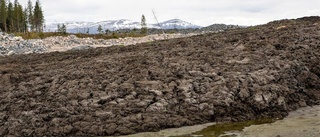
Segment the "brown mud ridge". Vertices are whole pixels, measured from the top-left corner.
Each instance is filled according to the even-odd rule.
[[[232,30],[215,34],[208,34],[192,37],[147,43],[134,46],[99,48],[79,51],[57,52],[44,54],[17,55],[0,58],[0,136],[12,135],[17,136],[88,136],[121,135],[147,131],[157,131],[161,129],[199,124],[209,122],[226,122],[241,121],[269,117],[284,117],[291,111],[303,106],[319,104],[320,96],[320,17],[307,17],[294,20],[275,21],[261,26]]]

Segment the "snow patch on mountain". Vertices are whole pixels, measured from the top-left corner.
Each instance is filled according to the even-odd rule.
[[[98,28],[101,24],[101,26],[104,32],[106,30],[113,31],[121,29],[140,29],[141,27],[140,22],[137,22],[125,19],[120,19],[122,20],[110,20],[98,22],[74,22],[76,21],[60,22],[48,23],[45,27],[45,31],[48,32],[53,32],[57,31],[57,26],[60,25],[65,24],[67,29],[68,34],[69,33],[87,33],[94,34],[98,33]],[[201,26],[195,25],[191,23],[177,19],[173,19],[157,24],[147,24],[148,29],[149,28],[154,28],[161,29],[159,28],[166,29],[178,29],[197,28],[201,28]]]
[[[174,19],[170,20],[160,23],[160,26],[165,29],[180,29],[195,28],[201,28],[201,26],[195,25],[185,21],[178,19]]]

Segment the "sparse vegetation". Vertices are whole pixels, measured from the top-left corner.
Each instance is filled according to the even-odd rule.
[[[112,34],[112,38],[119,38],[117,34],[118,33],[113,32]]]
[[[21,33],[13,33],[17,36],[21,36],[24,39],[43,39],[48,37],[61,36],[67,36],[74,35],[80,38],[86,38],[103,39],[112,39],[117,38],[134,37],[141,37],[145,36],[145,35],[137,33],[118,33],[114,32],[106,34],[80,34],[82,33],[76,34],[69,33],[53,32],[29,32],[25,33],[19,32]]]

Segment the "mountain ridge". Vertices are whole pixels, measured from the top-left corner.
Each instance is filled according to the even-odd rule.
[[[129,19],[120,19],[118,20],[110,20],[95,22],[74,21],[59,22],[55,22],[46,24],[45,31],[46,32],[53,32],[57,31],[57,26],[60,25],[65,24],[67,29],[68,34],[69,33],[88,33],[93,34],[100,33],[97,31],[100,24],[104,32],[106,30],[113,31],[123,29],[140,29],[141,27],[140,22],[128,20]],[[172,19],[162,22],[153,24],[149,23],[147,23],[147,27],[149,28],[164,29],[179,29],[198,28],[202,28],[202,26],[196,25],[180,19]]]

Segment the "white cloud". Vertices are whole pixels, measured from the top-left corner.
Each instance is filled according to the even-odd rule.
[[[200,25],[204,26],[216,23],[221,23],[245,25],[253,25],[266,23],[273,20],[288,18],[296,18],[304,16],[320,15],[319,4],[320,6],[320,0],[66,0],[43,0],[41,1],[43,8],[46,21],[50,22],[59,21],[98,21],[114,19],[130,19],[135,21],[139,21],[142,14],[146,14],[147,22],[154,23],[155,21],[152,14],[152,8],[156,11],[159,21],[163,21],[174,18],[178,18]],[[19,0],[21,4],[25,5],[28,0]]]

